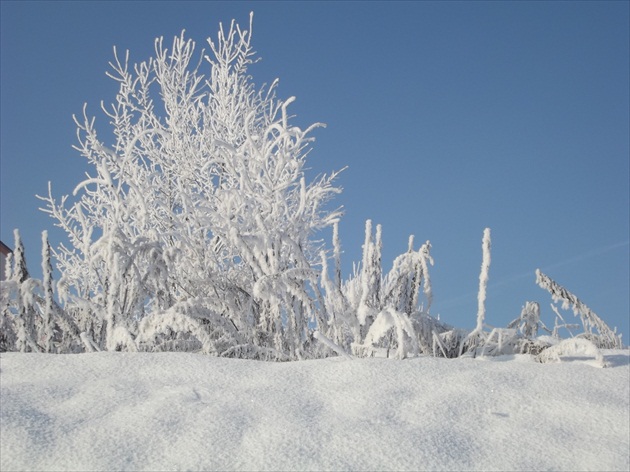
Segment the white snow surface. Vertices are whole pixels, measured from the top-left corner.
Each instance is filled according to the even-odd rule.
[[[329,358],[324,360],[278,363],[218,358],[188,353],[124,353],[108,352],[68,355],[1,353],[0,358],[1,393],[0,464],[1,471],[212,470],[572,470],[630,470],[630,360],[628,350],[604,351],[607,368],[596,368],[585,358],[564,358],[556,364],[538,364],[529,356],[446,359],[423,357],[406,360]]]

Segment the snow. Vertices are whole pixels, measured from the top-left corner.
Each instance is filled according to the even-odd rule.
[[[630,359],[628,350],[603,350],[607,368],[594,368],[587,357],[558,357],[559,363],[539,364],[530,355],[449,359],[422,357],[399,361],[379,358],[357,359],[334,358],[290,363],[270,363],[247,360],[225,359],[190,353],[137,353],[105,352],[65,355],[0,353],[1,394],[0,425],[0,470],[33,470],[400,470],[630,470]]]

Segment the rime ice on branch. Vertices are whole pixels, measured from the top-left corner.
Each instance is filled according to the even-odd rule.
[[[601,348],[610,348],[619,349],[623,347],[621,336],[616,334],[616,330],[611,330],[609,326],[602,320],[587,306],[582,302],[573,294],[546,275],[538,269],[536,271],[536,283],[542,288],[548,291],[551,295],[554,303],[561,302],[561,308],[567,310],[572,309],[574,316],[579,316],[582,322],[584,329],[584,336],[594,341],[597,346]],[[599,336],[592,332],[593,328],[597,329]]]

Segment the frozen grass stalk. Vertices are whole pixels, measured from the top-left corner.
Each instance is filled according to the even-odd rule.
[[[476,326],[468,335],[461,344],[459,355],[462,355],[467,343],[467,351],[474,351],[478,345],[479,339],[483,334],[483,328],[485,316],[485,303],[487,291],[487,285],[489,277],[489,269],[491,261],[491,252],[490,254],[491,245],[490,228],[485,228],[482,241],[482,264],[479,279],[478,306]]]
[[[483,236],[482,247],[483,257],[479,279],[478,303],[477,322],[473,333],[477,335],[481,333],[485,317],[486,309],[485,304],[487,293],[487,286],[489,278],[489,269],[491,261],[491,243],[490,228],[485,228]]]
[[[555,303],[561,302],[562,309],[567,309],[571,308],[575,316],[579,316],[582,322],[584,329],[584,337],[591,339],[595,342],[598,347],[603,348],[619,349],[623,347],[621,335],[617,335],[616,330],[612,330],[606,323],[575,295],[543,273],[538,268],[536,271],[536,282],[542,288],[547,290],[551,295]],[[593,327],[597,330],[599,335],[592,332]]]

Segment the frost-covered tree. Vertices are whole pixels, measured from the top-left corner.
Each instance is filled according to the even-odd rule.
[[[42,233],[42,266],[43,280],[44,302],[43,317],[39,336],[43,344],[43,350],[49,354],[52,350],[54,331],[54,323],[53,319],[54,303],[51,254],[51,248],[49,243],[47,230]]]
[[[43,281],[31,277],[27,269],[24,247],[18,230],[14,230],[16,255],[7,261],[6,280],[0,281],[0,305],[2,309],[0,316],[0,351],[43,352],[82,352],[80,333],[74,322],[54,300],[54,287],[47,232],[42,232],[42,259]]]
[[[4,280],[0,280],[0,305],[1,309],[0,316],[0,352],[10,351],[15,349],[17,345],[16,324],[16,318],[12,312],[12,300],[16,295],[15,284],[13,280],[13,252],[10,252],[6,260]]]
[[[37,288],[36,282],[30,278],[27,267],[24,248],[18,229],[14,230],[15,243],[13,277],[12,282],[13,288],[16,292],[15,303],[15,320],[17,340],[17,349],[21,352],[25,352],[29,351],[36,352],[39,350],[37,343],[36,324],[37,320],[35,314],[34,302],[35,292]]]
[[[103,143],[93,120],[84,109],[83,117],[76,118],[79,140],[77,148],[92,167],[90,175],[76,186],[72,196],[56,200],[49,189],[45,209],[68,235],[68,245],[61,245],[55,252],[62,277],[58,284],[63,302],[90,341],[101,349],[198,349],[222,355],[285,359],[303,357],[310,322],[326,328],[326,315],[317,304],[317,273],[313,268],[320,251],[313,234],[337,221],[339,212],[326,210],[325,204],[339,191],[333,184],[334,174],[306,182],[304,166],[316,124],[304,130],[291,124],[288,108],[294,99],[281,100],[276,97],[277,80],[269,87],[256,88],[247,69],[256,60],[251,44],[252,22],[246,31],[232,22],[228,29],[220,28],[217,40],[209,40],[210,55],[195,55],[195,43],[181,35],[167,49],[162,38],[155,41],[155,57],[132,67],[128,53],[121,57],[115,53],[108,75],[119,84],[115,103],[103,109],[113,127],[114,142]]]

